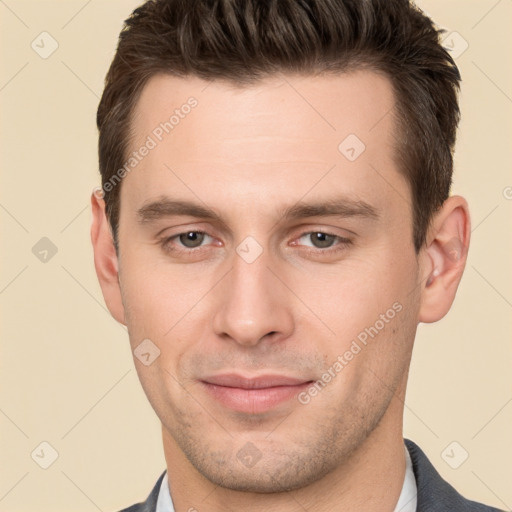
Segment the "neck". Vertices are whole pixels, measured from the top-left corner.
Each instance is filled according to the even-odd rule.
[[[278,512],[295,512],[309,510],[320,512],[338,510],[346,512],[355,512],[363,509],[367,512],[392,512],[396,506],[403,484],[405,473],[405,457],[400,410],[393,411],[391,406],[377,427],[343,464],[319,480],[303,488],[288,492],[267,494],[242,492],[216,486],[199,473],[190,463],[167,430],[163,428],[164,449],[172,498],[176,512],[199,510],[203,512],[224,512],[228,510],[243,510],[247,512],[266,510]],[[399,410],[401,404],[393,404]]]

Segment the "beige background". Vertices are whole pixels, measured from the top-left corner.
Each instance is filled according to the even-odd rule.
[[[1,67],[0,76],[2,187],[0,193],[1,246],[0,297],[2,328],[0,363],[0,511],[113,511],[145,498],[164,467],[159,425],[137,381],[125,328],[117,324],[106,311],[94,270],[89,233],[91,218],[88,194],[100,182],[97,171],[95,113],[103,82],[123,20],[137,4],[139,0],[0,0]],[[512,69],[510,65],[512,0],[425,0],[419,4],[442,26],[457,33],[448,40],[459,52],[469,45],[457,59],[463,78],[462,106],[463,118],[458,144],[454,192],[467,196],[472,211],[473,235],[467,270],[451,314],[436,325],[420,325],[413,362],[405,416],[405,434],[424,449],[443,476],[468,497],[511,511],[512,504],[512,384],[512,285],[512,174]],[[30,47],[43,30],[49,32],[60,47],[45,60]],[[44,470],[30,456],[44,440],[60,454],[54,464]],[[48,237],[59,251],[44,264],[31,250],[42,237]],[[455,440],[458,444],[449,458],[442,458],[443,450]],[[447,464],[460,461],[464,449],[470,456],[457,470]]]

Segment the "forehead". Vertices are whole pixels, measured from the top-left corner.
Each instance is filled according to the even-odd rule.
[[[373,129],[383,120],[383,128],[388,129],[393,116],[388,116],[386,122],[382,118],[394,108],[394,98],[390,80],[382,74],[367,70],[356,70],[349,73],[317,76],[289,75],[275,75],[249,86],[240,86],[224,81],[207,82],[196,77],[181,78],[160,74],[152,77],[145,86],[135,107],[132,119],[132,128],[136,139],[150,133],[163,122],[169,121],[174,113],[179,116],[179,121],[188,116],[187,100],[195,99],[198,106],[193,108],[194,117],[200,117],[200,123],[194,123],[195,136],[213,140],[217,137],[234,136],[259,137],[263,135],[316,136],[321,139],[326,135],[335,135],[336,139],[347,132],[358,133],[361,138],[369,140]],[[173,119],[173,135],[179,137],[178,123]],[[185,123],[190,125],[194,120]]]
[[[381,202],[393,192],[389,190],[382,194],[383,183],[404,179],[398,174],[394,156],[394,98],[391,83],[386,77],[371,71],[360,70],[345,74],[317,76],[277,75],[250,86],[241,87],[222,81],[207,82],[196,77],[180,78],[163,75],[153,76],[144,87],[133,113],[130,153],[146,146],[152,146],[136,164],[136,169],[128,173],[121,191],[122,197],[138,203],[168,192],[180,192],[221,203],[234,195],[261,202],[275,198],[284,190],[288,196],[299,196],[314,188],[315,192],[328,191],[335,185],[357,198],[368,192]]]

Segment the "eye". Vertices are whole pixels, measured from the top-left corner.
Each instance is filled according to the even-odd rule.
[[[188,232],[181,233],[165,239],[162,243],[167,250],[175,250],[194,249],[199,247],[203,245],[203,242],[207,241],[213,238],[204,232],[198,231],[186,231]]]
[[[322,232],[311,232],[313,233],[308,233],[300,237],[300,239],[305,238],[306,240],[311,242],[313,247],[320,248],[328,248],[333,245],[337,236]]]
[[[298,239],[299,241],[303,240],[306,241],[299,244],[304,245],[309,247],[313,247],[317,249],[328,249],[336,245],[348,245],[351,241],[347,239],[333,234],[319,231],[317,232],[310,232],[302,234]],[[310,241],[310,244],[306,243]]]
[[[187,248],[192,248],[199,247],[202,243],[207,235],[204,232],[190,231],[189,232],[177,235],[178,240]]]

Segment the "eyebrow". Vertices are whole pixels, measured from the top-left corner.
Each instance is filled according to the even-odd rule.
[[[331,198],[323,201],[309,202],[302,201],[283,209],[278,217],[283,220],[296,220],[309,217],[334,216],[342,218],[355,217],[360,217],[374,220],[379,218],[379,211],[374,207],[364,201],[341,197],[343,198]],[[140,224],[147,224],[163,218],[178,216],[188,216],[210,220],[225,224],[225,222],[219,214],[212,209],[194,202],[172,199],[167,197],[163,197],[146,204],[137,210],[137,217]]]
[[[282,217],[286,220],[294,220],[307,217],[326,216],[335,216],[344,218],[351,217],[362,217],[376,220],[380,217],[377,209],[364,201],[345,198],[334,198],[319,202],[310,203],[304,202],[300,202],[288,208],[283,212]]]
[[[174,200],[164,197],[151,202],[143,206],[137,210],[137,216],[140,223],[143,224],[152,222],[161,218],[176,216],[189,216],[214,220],[220,220],[220,216],[212,210],[204,206],[188,201]]]

